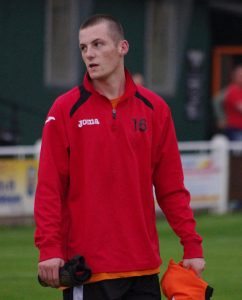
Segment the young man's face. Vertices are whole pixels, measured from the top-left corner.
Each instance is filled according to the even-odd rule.
[[[118,71],[123,67],[123,56],[128,52],[128,46],[127,42],[123,40],[117,41],[111,33],[109,28],[108,23],[104,22],[99,24],[88,27],[79,31],[79,40],[82,57],[85,64],[88,72],[91,79],[96,80],[104,80],[108,78],[113,74]]]

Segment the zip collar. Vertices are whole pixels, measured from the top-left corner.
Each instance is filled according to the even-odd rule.
[[[125,85],[125,89],[124,94],[120,97],[120,101],[123,101],[128,99],[129,97],[134,96],[137,90],[137,88],[133,80],[131,75],[127,69],[125,69],[125,78],[126,80]],[[83,84],[86,90],[90,92],[106,99],[107,99],[106,97],[97,92],[94,88],[91,80],[88,73],[86,73],[84,77]]]

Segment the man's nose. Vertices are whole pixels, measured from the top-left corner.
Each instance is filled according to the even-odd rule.
[[[88,59],[93,58],[95,56],[95,52],[92,47],[87,47],[86,52],[85,54]]]

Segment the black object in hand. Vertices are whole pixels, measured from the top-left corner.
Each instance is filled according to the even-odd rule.
[[[63,287],[72,287],[81,285],[85,282],[90,278],[92,273],[90,268],[86,265],[85,260],[83,256],[77,255],[65,263],[64,266],[59,269],[59,274],[60,286]],[[50,285],[46,284],[38,275],[38,280],[41,285],[45,287],[47,287]]]

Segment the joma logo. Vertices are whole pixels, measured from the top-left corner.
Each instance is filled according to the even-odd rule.
[[[96,119],[87,119],[79,120],[78,127],[80,127],[80,128],[84,126],[97,125],[101,124],[100,123],[99,120],[95,118]]]

